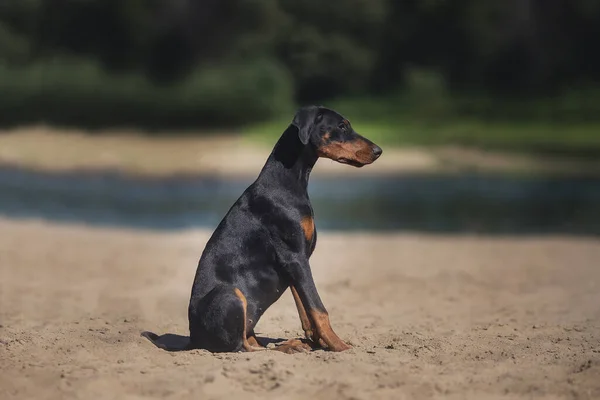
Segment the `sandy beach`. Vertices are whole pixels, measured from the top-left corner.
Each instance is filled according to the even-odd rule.
[[[189,292],[197,261],[210,232],[201,230],[176,231],[172,233],[53,224],[48,222],[1,219],[0,224],[0,399],[90,399],[192,398],[299,399],[423,399],[427,398],[474,399],[595,399],[600,397],[600,244],[599,240],[556,236],[515,238],[402,234],[343,234],[322,232],[312,263],[316,281],[337,333],[355,347],[344,354],[319,351],[288,356],[274,351],[215,355],[205,351],[165,352],[139,336],[143,330],[172,335],[174,342],[186,341]],[[302,333],[291,294],[285,293],[258,324],[258,336],[272,340],[300,337]]]

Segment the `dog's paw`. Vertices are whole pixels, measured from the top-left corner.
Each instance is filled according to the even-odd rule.
[[[310,352],[313,348],[308,344],[299,339],[292,339],[275,346],[274,350],[282,352],[286,354],[293,354],[297,353]]]
[[[335,346],[331,347],[329,347],[329,350],[335,352],[340,352],[352,349],[352,346],[349,345],[342,341],[339,341],[341,342],[335,344]]]

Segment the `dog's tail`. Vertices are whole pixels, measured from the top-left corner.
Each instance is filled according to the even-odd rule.
[[[191,350],[195,348],[190,340],[181,336],[169,334],[167,334],[160,336],[152,332],[146,331],[141,332],[141,336],[146,338],[153,344],[157,347],[166,351],[172,352],[181,351]]]

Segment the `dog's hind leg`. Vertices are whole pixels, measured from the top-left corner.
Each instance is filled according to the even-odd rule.
[[[247,335],[248,342],[251,346],[256,347],[263,348],[266,346],[261,345],[256,336],[253,330],[247,333]]]
[[[243,343],[242,345],[245,351],[249,352],[266,350],[267,348],[255,346],[259,344],[254,337],[253,343],[249,343],[247,332],[247,323],[248,325],[247,316],[247,300],[244,294],[238,288],[234,288],[234,292],[236,296],[241,300],[243,308],[243,320],[244,322],[242,339]],[[256,345],[253,344],[256,340]]]
[[[193,347],[206,349],[213,352],[231,352],[264,350],[264,348],[257,347],[250,344],[247,338],[248,327],[247,312],[247,299],[240,290],[229,285],[219,285],[199,301],[192,303],[189,313],[190,323],[190,339]]]

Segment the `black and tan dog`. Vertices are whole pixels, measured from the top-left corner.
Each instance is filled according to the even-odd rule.
[[[315,247],[317,238],[312,209],[307,190],[309,174],[320,156],[357,167],[372,163],[382,154],[381,148],[355,132],[347,119],[331,109],[311,106],[300,109],[277,143],[255,182],[251,184],[230,209],[209,240],[200,259],[192,289],[188,313],[191,348],[200,348],[215,352],[230,352],[263,350],[254,333],[254,328],[265,311],[290,287],[307,340],[290,340],[274,348],[287,353],[307,350],[321,345],[335,352],[351,348],[339,338],[331,327],[327,311],[320,298],[312,276],[309,259]]]

